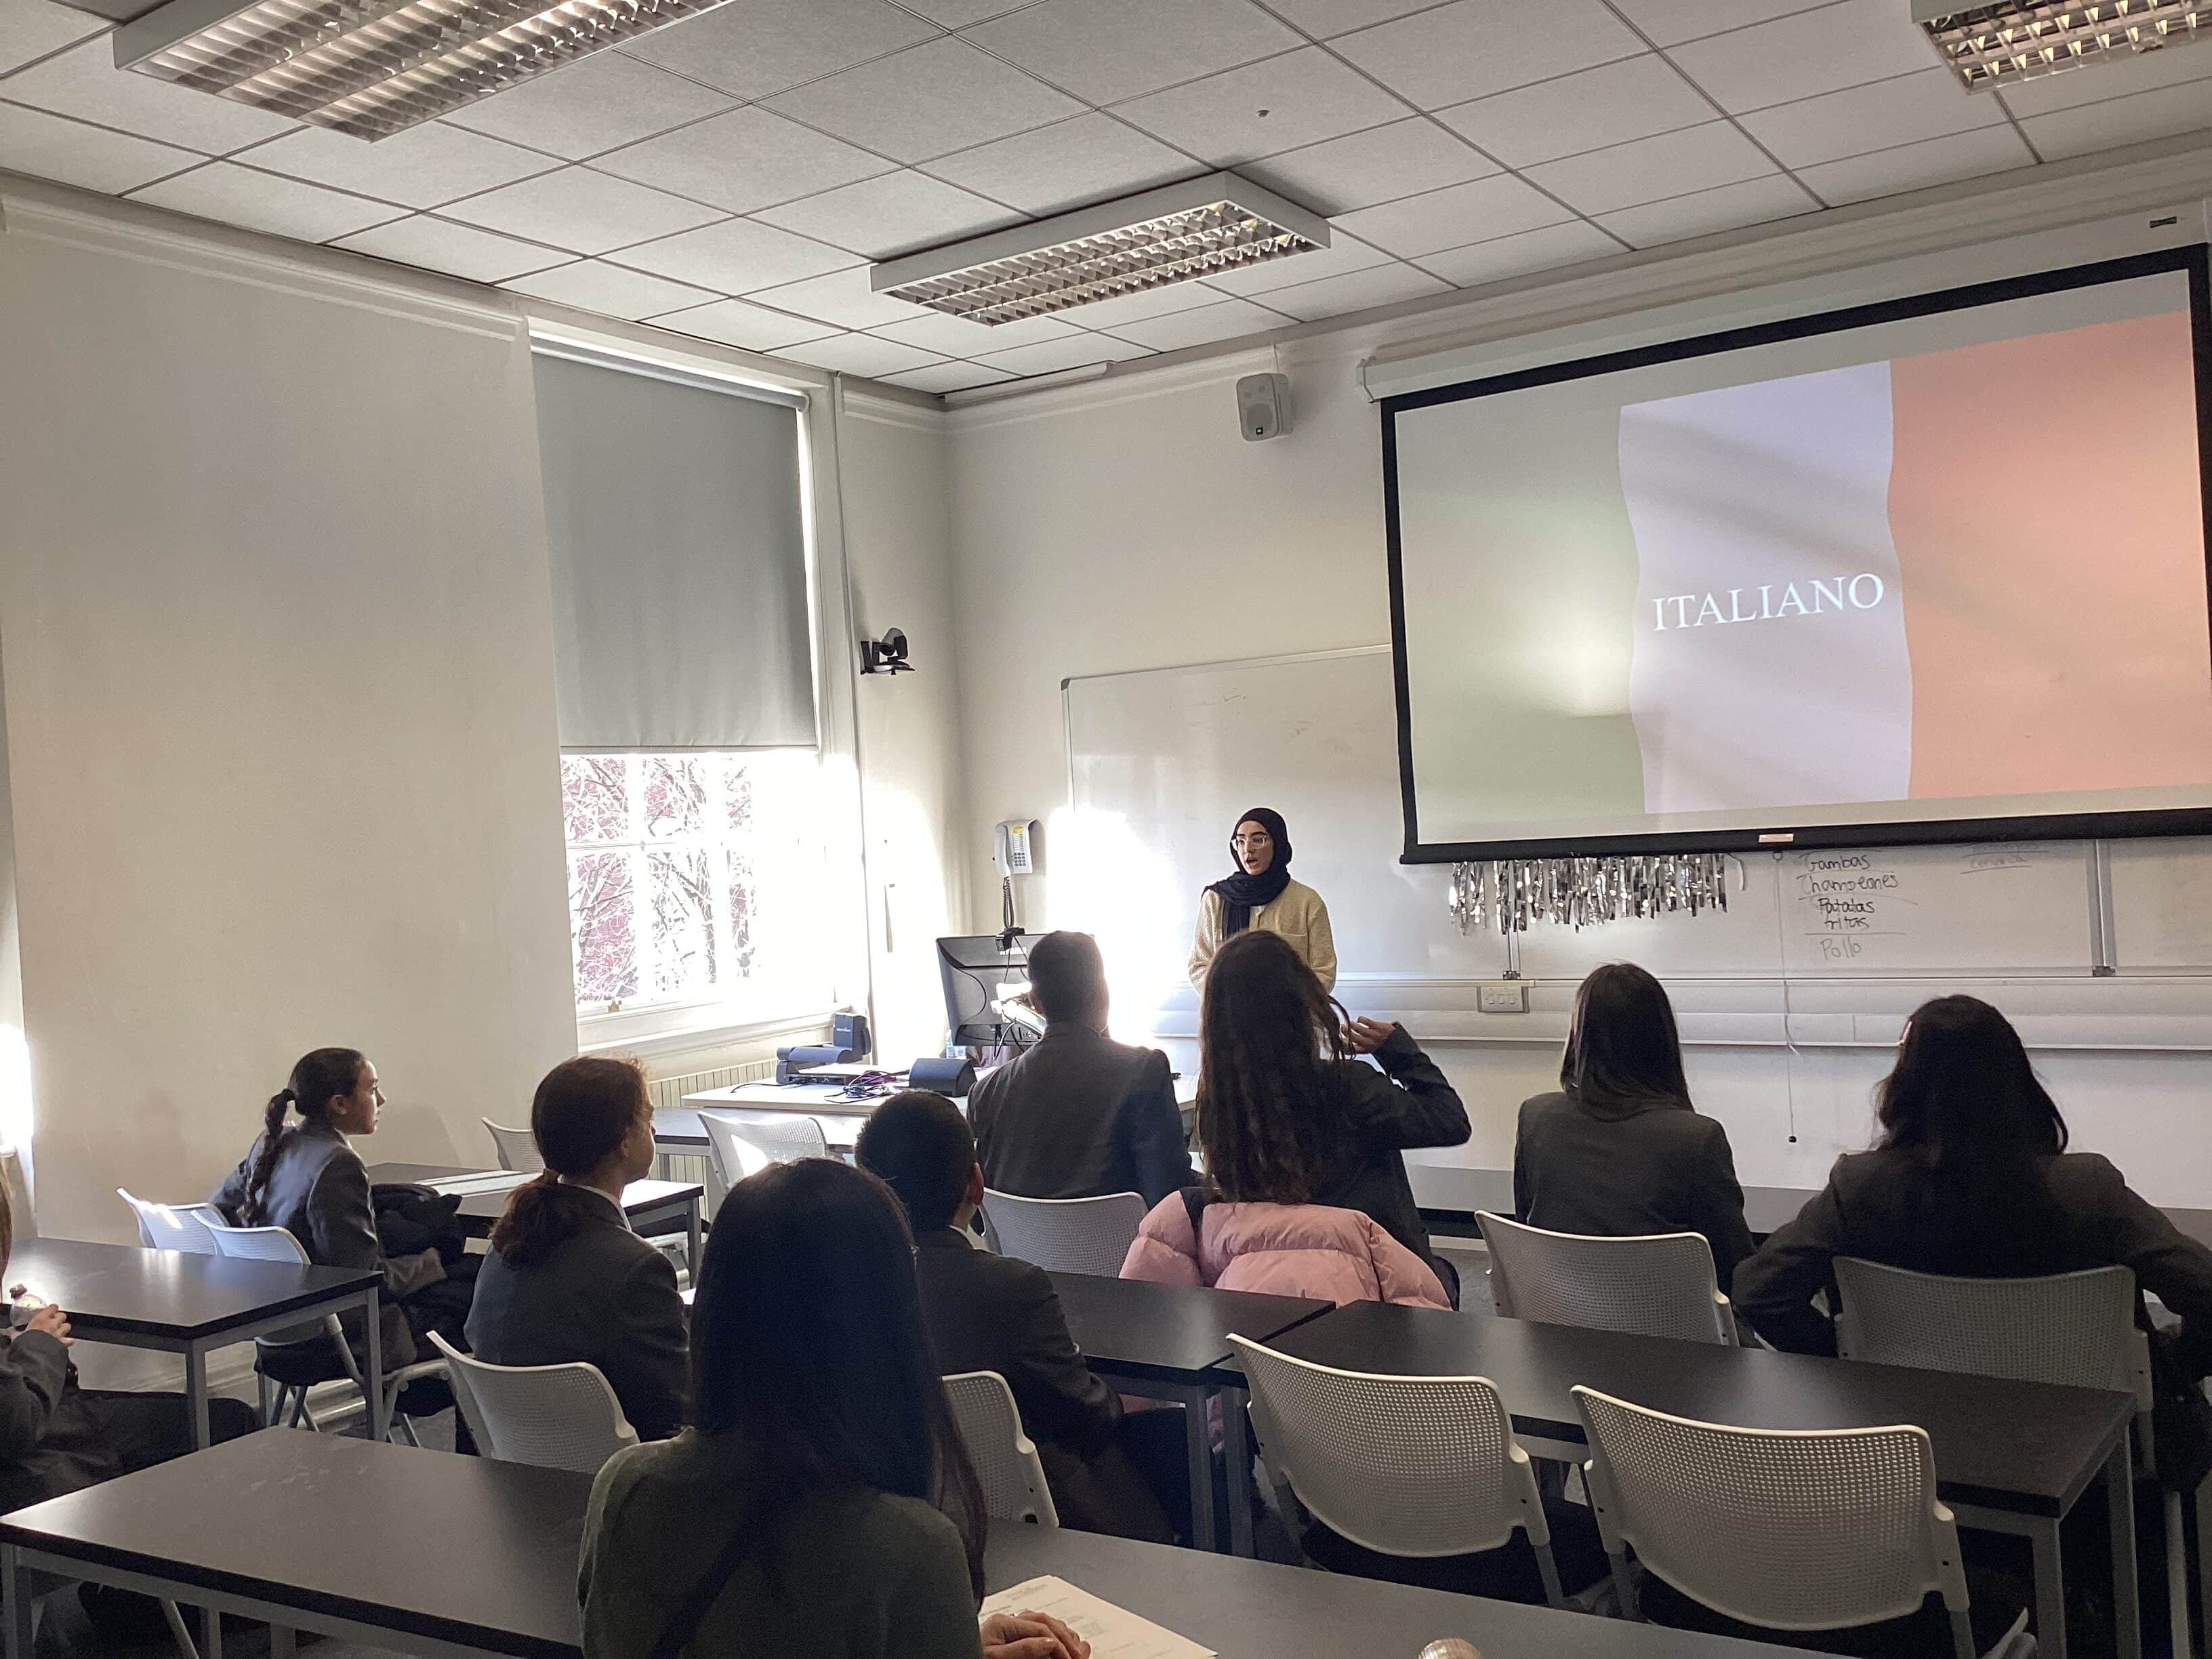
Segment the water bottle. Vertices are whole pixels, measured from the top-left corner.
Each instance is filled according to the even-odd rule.
[[[1458,1638],[1440,1638],[1429,1644],[1421,1650],[1419,1659],[1482,1659],[1480,1651],[1467,1641]]]

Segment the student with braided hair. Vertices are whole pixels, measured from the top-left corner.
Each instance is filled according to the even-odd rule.
[[[234,1225],[281,1226],[293,1234],[315,1265],[380,1269],[384,1277],[380,1336],[382,1362],[388,1371],[410,1363],[418,1356],[415,1334],[403,1304],[409,1296],[446,1276],[438,1250],[388,1258],[380,1248],[367,1169],[350,1137],[374,1133],[384,1100],[375,1068],[360,1051],[327,1048],[312,1051],[296,1062],[288,1085],[267,1103],[264,1126],[252,1149],[210,1200]],[[357,1360],[366,1364],[365,1333],[358,1313],[342,1316]],[[275,1334],[273,1340],[319,1342],[324,1332],[319,1322]]]

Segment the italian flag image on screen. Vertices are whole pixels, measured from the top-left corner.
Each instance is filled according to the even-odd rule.
[[[1619,471],[1638,566],[1628,700],[1649,814],[2150,787],[2205,782],[2212,720],[2206,697],[2205,565],[2190,317],[2179,310],[1626,404],[1619,412]]]

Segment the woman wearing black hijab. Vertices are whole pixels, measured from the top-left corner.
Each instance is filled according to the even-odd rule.
[[[1285,938],[1318,978],[1324,991],[1333,990],[1338,967],[1327,905],[1314,890],[1291,878],[1289,870],[1293,848],[1283,817],[1271,808],[1261,807],[1246,811],[1237,823],[1229,843],[1234,868],[1231,875],[1209,885],[1202,893],[1188,973],[1192,984],[1201,992],[1215,954],[1228,939],[1252,927]]]

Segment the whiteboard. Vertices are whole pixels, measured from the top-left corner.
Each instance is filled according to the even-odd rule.
[[[1074,678],[1063,684],[1072,810],[1049,853],[1055,919],[1098,933],[1116,975],[1116,1001],[1159,1006],[1177,991],[1203,886],[1229,872],[1228,837],[1241,812],[1266,805],[1284,813],[1296,848],[1292,871],[1328,902],[1344,976],[1457,980],[1498,976],[1506,968],[1505,945],[1494,933],[1461,937],[1445,912],[1445,866],[1403,865],[1395,697],[1389,649],[1379,647]],[[2078,842],[1754,854],[1734,863],[1726,914],[1623,921],[1580,931],[1540,924],[1519,940],[1520,971],[1534,979],[1577,979],[1602,961],[1637,960],[1668,979],[1969,979],[1989,975],[2088,975],[2095,961],[2093,847]],[[2212,963],[2212,904],[2191,908],[2198,938],[2169,940],[2167,954]],[[2201,898],[2212,897],[2212,848],[2200,848],[2186,867]]]
[[[2169,971],[2212,973],[2212,839],[2181,838],[2166,841],[2115,841],[2108,848],[2113,916],[2114,959],[2123,971]]]

